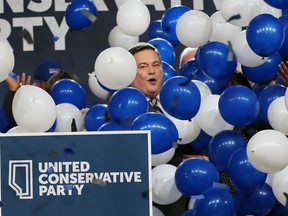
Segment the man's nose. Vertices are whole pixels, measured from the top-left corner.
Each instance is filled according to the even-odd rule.
[[[149,66],[149,74],[155,74],[155,72],[153,66]]]

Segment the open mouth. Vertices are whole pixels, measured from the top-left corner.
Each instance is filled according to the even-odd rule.
[[[154,84],[158,81],[154,78],[152,78],[148,80],[150,82],[148,83]]]

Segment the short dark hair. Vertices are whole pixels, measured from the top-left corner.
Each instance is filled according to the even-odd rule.
[[[50,92],[50,91],[55,82],[59,81],[57,80],[66,79],[72,79],[77,82],[81,82],[80,81],[79,77],[75,74],[67,71],[66,71],[63,70],[59,71],[53,74],[47,82],[46,86],[46,90],[49,94]]]
[[[140,43],[137,43],[130,48],[129,49],[128,51],[133,55],[141,51],[146,50],[151,50],[155,51],[158,55],[160,60],[161,60],[161,57],[159,52],[156,47],[149,43],[142,42],[138,42]]]
[[[251,89],[252,88],[250,83],[246,78],[240,71],[236,70],[234,73],[234,74],[231,75],[228,80],[229,82],[229,86],[240,85],[246,86],[247,87]]]

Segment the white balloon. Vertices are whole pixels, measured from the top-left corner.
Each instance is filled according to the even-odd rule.
[[[29,131],[34,132],[44,132],[51,128],[55,121],[56,117],[56,106],[54,101],[50,95],[46,91],[41,88],[31,85],[24,85],[19,88],[16,92],[14,96],[12,104],[12,108],[13,116],[17,124],[22,127]]]
[[[156,207],[154,205],[152,211],[153,209],[153,215],[151,216],[166,216]]]
[[[266,177],[265,183],[267,183],[272,189],[272,182],[274,174],[267,174],[267,179]]]
[[[115,3],[117,3],[118,7],[122,5],[126,0],[119,0]]]
[[[178,133],[178,141],[177,143],[181,145],[188,144],[196,139],[199,135],[201,131],[201,129],[195,117],[190,120],[181,120],[176,118],[169,115],[167,117],[173,122],[177,129]]]
[[[90,108],[82,108],[80,111],[80,112],[82,116],[83,122],[84,122],[83,125],[84,123],[83,127],[85,127],[85,119],[86,115]],[[82,128],[82,131],[87,131],[86,128]]]
[[[210,89],[207,84],[201,81],[197,80],[191,80],[198,88],[200,92],[201,97],[201,101],[207,96],[211,95],[212,93]]]
[[[12,50],[10,45],[2,41],[0,41],[0,66],[1,64],[0,71],[0,82],[4,81],[8,76],[8,73],[13,70],[15,62],[15,58],[14,55],[13,50]]]
[[[238,62],[242,65],[249,67],[254,67],[262,65],[267,59],[267,57],[263,57],[258,55],[253,51],[252,50],[248,44],[246,37],[246,30],[243,30],[234,37],[231,42],[232,44],[233,50],[235,54],[237,57]]]
[[[220,7],[223,1],[224,0],[213,0],[215,6],[218,11]]]
[[[213,26],[213,31],[211,36],[210,41],[215,41],[222,42],[226,44],[228,44],[228,41],[231,41],[235,36],[236,35],[242,31],[242,27],[233,25],[225,20],[222,16],[220,12],[221,11],[218,11],[213,14],[212,14],[210,18]]]
[[[152,154],[151,157],[152,166],[157,166],[159,165],[168,163],[173,157],[175,153],[175,148],[173,147],[164,152],[157,154]]]
[[[285,96],[284,100],[285,102],[285,106],[288,111],[288,88],[286,88],[285,95],[283,96]]]
[[[179,18],[179,19],[176,25],[176,31],[177,37],[181,43],[185,46],[190,47],[198,47],[203,45],[207,43],[209,40],[212,34],[212,23],[209,16],[205,13],[201,11],[195,10],[190,10],[186,12]]]
[[[71,132],[71,127],[73,119],[75,119],[75,120],[77,131],[82,131],[82,130],[84,127],[84,122],[83,117],[81,112],[75,105],[68,103],[61,103],[56,106],[57,113],[56,124],[55,132]]]
[[[220,7],[220,11],[223,18],[230,23],[234,25],[244,27],[248,25],[251,20],[255,17],[260,14],[261,7],[260,0],[223,0],[223,1]],[[232,19],[233,15],[234,16],[239,14],[239,18]]]
[[[277,18],[281,17],[282,15],[282,10],[280,9],[278,9],[269,5],[264,1],[260,1],[261,6],[261,10],[260,13],[263,14],[270,14],[276,17]]]
[[[175,182],[174,178],[177,167],[174,166],[169,164],[163,164],[158,166],[157,166],[152,169],[152,200],[156,203],[163,205],[171,204],[177,201],[182,195],[177,188]]]
[[[288,164],[288,138],[282,133],[278,131],[270,129],[266,129],[254,134],[248,142],[247,147],[247,155],[248,159],[253,166],[260,171],[266,173],[274,173],[279,171],[285,168]]]
[[[126,0],[119,8],[116,15],[116,20],[117,24],[123,33],[133,36],[138,36],[144,33],[148,28],[151,20],[150,13],[148,9],[144,3],[140,0]]]
[[[92,93],[98,98],[103,100],[107,100],[107,96],[108,98],[109,93],[108,91],[101,87],[98,81],[96,76],[96,72],[94,70],[91,74],[87,74],[89,75],[88,82],[89,87]]]
[[[194,208],[196,200],[197,199],[190,198],[188,205],[188,209],[190,210]]]
[[[202,100],[200,108],[197,114],[196,113],[196,118],[198,122],[201,129],[208,134],[208,135],[213,136],[220,132],[220,131],[227,130],[232,130],[234,126],[226,122],[222,117],[219,111],[218,104],[220,96],[220,95],[213,94],[206,97]]]
[[[273,193],[278,201],[284,206],[286,206],[288,201],[286,196],[284,195],[287,194],[288,194],[288,167],[286,167],[278,172],[277,172],[272,175],[272,189]]]
[[[137,65],[135,60],[132,54],[127,50],[123,48],[119,47],[110,47],[101,52],[96,59],[94,68],[97,78],[101,85],[109,89],[117,90],[128,86],[132,83],[136,76],[137,70]]]
[[[122,30],[118,27],[120,26],[115,26],[110,32],[108,38],[108,40],[110,47],[120,47],[124,48],[128,50],[131,46],[139,42],[139,36],[132,36],[128,35],[121,31]]]
[[[288,112],[286,108],[285,103],[284,96],[281,96],[272,101],[268,108],[267,114],[268,120],[272,128],[281,132],[286,135],[288,135]]]
[[[26,129],[20,126],[16,126],[12,128],[6,132],[7,134],[14,133],[31,133],[31,131],[29,131]]]

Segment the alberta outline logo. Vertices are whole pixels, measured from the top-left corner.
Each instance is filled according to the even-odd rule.
[[[11,188],[15,191],[17,196],[21,199],[33,199],[33,173],[32,160],[10,160],[9,163],[9,176],[8,183]],[[17,184],[17,180],[21,177],[25,177],[23,178],[25,182],[23,185],[18,183]],[[24,170],[24,175],[23,172],[23,168]]]
[[[141,171],[125,171],[91,172],[90,170],[91,166],[89,162],[84,161],[38,162],[38,173],[36,173],[38,181],[33,184],[33,160],[9,160],[9,172],[8,183],[11,188],[16,192],[16,196],[19,196],[19,199],[33,199],[33,193],[34,191],[33,186],[39,187],[38,194],[40,197],[47,196],[65,196],[76,195],[81,196],[84,186],[88,184],[99,184],[103,185],[109,184],[137,183],[135,184],[142,183],[142,175]]]

